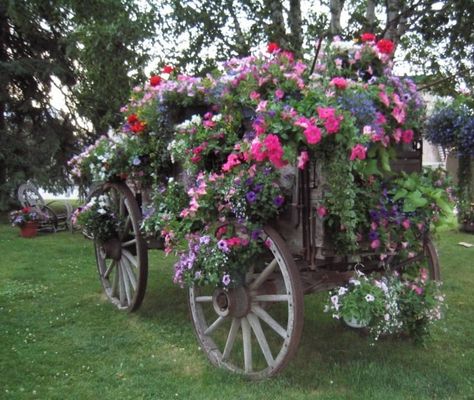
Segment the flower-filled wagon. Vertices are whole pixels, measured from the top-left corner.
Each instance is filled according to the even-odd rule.
[[[144,297],[147,275],[147,249],[160,248],[176,256],[173,281],[188,290],[193,325],[202,348],[213,364],[255,378],[268,377],[283,369],[297,349],[303,326],[303,295],[320,291],[337,290],[342,294],[330,304],[336,317],[343,308],[344,287],[360,275],[376,277],[382,288],[393,281],[417,293],[421,280],[440,281],[440,267],[429,231],[450,213],[450,190],[441,171],[423,171],[421,165],[421,140],[424,106],[414,83],[391,74],[392,42],[366,34],[357,42],[332,41],[316,59],[313,69],[273,43],[257,55],[226,61],[217,72],[200,78],[184,75],[167,66],[142,87],[134,88],[130,102],[123,107],[124,125],[114,136],[103,137],[70,162],[79,180],[100,182],[86,206],[76,212],[75,218],[94,241],[100,278],[109,299],[121,309],[136,310]],[[387,312],[389,304],[377,299],[377,307],[354,308],[356,317],[370,313],[374,324],[399,314]],[[365,292],[361,300],[370,303],[379,295],[389,299],[388,291]],[[415,320],[429,322],[428,313],[417,312]]]

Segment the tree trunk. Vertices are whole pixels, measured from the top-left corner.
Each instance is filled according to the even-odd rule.
[[[375,28],[375,24],[376,20],[375,19],[375,0],[367,0],[367,5],[365,19],[366,17],[366,20],[364,28],[366,32],[374,32]]]
[[[384,37],[391,40],[395,43],[398,43],[401,37],[405,34],[409,27],[408,24],[408,10],[407,6],[404,1],[400,0],[386,0],[386,12],[387,18]]]
[[[264,4],[268,11],[271,22],[267,27],[267,33],[269,41],[278,43],[282,48],[288,48],[289,43],[288,42],[285,26],[283,11],[283,6],[281,0],[265,0]]]
[[[290,8],[288,16],[288,21],[290,32],[290,41],[291,47],[295,54],[300,55],[302,47],[303,38],[302,37],[302,25],[301,4],[300,0],[290,0]]]
[[[330,35],[333,36],[340,34],[342,32],[341,21],[341,16],[344,4],[344,0],[330,0],[329,6],[330,6],[331,19],[330,24]]]

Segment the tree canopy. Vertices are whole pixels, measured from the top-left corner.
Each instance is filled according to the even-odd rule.
[[[59,187],[66,182],[66,162],[78,141],[87,142],[119,124],[121,117],[118,110],[125,103],[134,84],[144,79],[144,68],[153,56],[155,65],[161,64],[163,59],[182,70],[196,73],[210,71],[218,61],[249,54],[252,48],[262,43],[277,42],[281,47],[299,54],[313,54],[321,39],[337,35],[348,40],[366,31],[391,39],[397,44],[397,61],[409,63],[410,71],[439,93],[452,94],[463,85],[473,90],[474,33],[474,3],[461,0],[323,0],[315,2],[303,0],[144,0],[91,0],[86,2],[75,0],[0,0],[0,208],[5,202],[6,196],[21,182],[31,178],[50,188]],[[59,110],[51,106],[51,90],[54,85],[64,92],[67,108]]]
[[[399,46],[398,59],[409,62],[412,71],[430,82],[438,82],[436,90],[446,93],[452,91],[460,83],[473,87],[474,33],[472,26],[474,19],[474,3],[458,0],[322,0],[315,2],[300,0],[220,0],[216,1],[172,0],[163,0],[159,2],[167,11],[166,18],[163,23],[166,41],[163,46],[172,50],[167,53],[168,58],[192,70],[207,70],[213,61],[225,59],[232,55],[248,54],[250,47],[266,41],[278,42],[281,47],[298,52],[305,48],[314,54],[314,47],[319,38],[337,35],[349,40],[365,32],[371,32],[394,41]],[[184,49],[176,55],[177,46]],[[174,44],[170,47],[165,45],[170,42]]]
[[[110,127],[118,124],[118,108],[127,100],[132,85],[143,78],[143,69],[148,59],[148,49],[145,45],[145,39],[153,39],[155,18],[153,10],[141,10],[135,3],[119,0],[96,0],[85,2],[70,0],[34,0],[24,1],[2,0],[0,6],[0,207],[4,207],[8,198],[17,185],[30,178],[47,187],[59,189],[67,183],[66,165],[80,139],[103,133]],[[66,94],[67,107],[61,110],[51,107],[51,90],[55,85]],[[88,124],[82,127],[79,118],[85,119]]]

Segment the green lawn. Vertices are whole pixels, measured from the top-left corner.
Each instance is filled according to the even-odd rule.
[[[76,233],[44,234],[34,239],[21,239],[17,230],[3,223],[0,227],[0,399],[296,399],[474,399],[474,248],[463,248],[456,244],[461,241],[474,242],[474,236],[449,231],[442,234],[439,244],[445,290],[449,307],[446,319],[435,327],[433,336],[423,348],[408,341],[384,340],[372,347],[368,339],[344,327],[322,312],[321,295],[306,297],[305,324],[302,342],[296,358],[281,375],[263,382],[251,382],[212,367],[198,347],[188,316],[186,293],[171,283],[172,258],[165,259],[158,251],[152,252],[148,290],[142,308],[134,314],[121,313],[105,301],[97,278],[91,244]]]

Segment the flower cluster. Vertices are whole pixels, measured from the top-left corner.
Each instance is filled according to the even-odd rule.
[[[364,321],[369,328],[374,340],[378,340],[381,336],[405,334],[419,341],[428,334],[431,325],[442,318],[444,303],[444,296],[440,291],[439,284],[428,279],[428,270],[415,264],[412,269],[402,274],[397,273],[379,278],[368,277],[357,270],[357,277],[350,280],[348,284],[335,289],[330,292],[328,301],[325,307],[325,312],[332,312],[333,318],[339,319]]]
[[[72,223],[81,227],[83,231],[87,236],[91,237],[100,242],[103,243],[112,238],[116,238],[124,222],[118,215],[117,211],[112,209],[109,197],[105,195],[100,195],[91,198],[87,204],[75,210],[72,216]]]
[[[435,144],[440,145],[448,149],[456,149],[459,154],[464,154],[470,156],[474,155],[474,113],[466,105],[450,105],[440,106],[430,117],[427,124],[427,131],[426,136],[428,140]]]
[[[354,252],[370,234],[376,244],[376,234],[384,238],[379,246],[400,246],[401,236],[394,231],[406,230],[398,214],[386,217],[391,232],[381,234],[386,222],[373,224],[369,206],[381,212],[388,207],[380,198],[381,182],[390,181],[390,163],[399,148],[411,148],[419,135],[423,106],[412,81],[394,77],[390,70],[394,43],[384,39],[377,40],[372,34],[364,34],[358,43],[335,40],[326,47],[311,75],[304,63],[271,42],[263,52],[244,58],[233,58],[222,64],[218,70],[202,78],[185,75],[168,66],[142,86],[134,88],[130,101],[122,109],[124,122],[116,140],[104,138],[71,162],[76,175],[91,177],[96,180],[129,179],[154,189],[154,202],[146,211],[142,228],[148,233],[163,236],[167,252],[182,249],[180,261],[175,265],[179,283],[204,282],[221,283],[227,274],[236,283],[246,264],[241,263],[239,268],[224,267],[224,257],[232,265],[232,254],[252,254],[252,244],[235,246],[229,254],[216,247],[220,239],[214,233],[216,224],[239,224],[250,232],[259,229],[276,217],[289,202],[297,171],[318,162],[328,188],[317,202],[317,211],[339,252]],[[390,192],[395,186],[385,182],[389,191],[388,198],[398,196]],[[195,242],[201,237],[209,237],[209,243]],[[407,202],[408,195],[399,195],[398,201]],[[358,199],[371,199],[359,204]]]
[[[41,215],[37,210],[30,207],[24,207],[21,209],[10,213],[10,221],[13,226],[20,226],[18,227],[24,226],[27,222],[32,221],[36,221],[40,219]]]
[[[239,286],[244,283],[246,269],[242,269],[242,265],[247,265],[261,252],[261,246],[259,242],[259,230],[250,231],[244,226],[224,224],[218,227],[214,233],[188,235],[188,250],[182,253],[175,267],[174,282],[181,285],[207,285],[220,286],[226,288]]]

